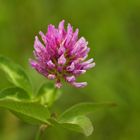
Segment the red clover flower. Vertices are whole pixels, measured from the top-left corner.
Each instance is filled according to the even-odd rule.
[[[90,59],[86,61],[85,60],[87,57],[90,50],[91,49],[87,47],[88,43],[85,39],[86,38],[82,37],[78,40],[78,29],[76,29],[74,33],[73,28],[70,24],[68,24],[67,29],[68,30],[65,30],[64,25],[64,20],[62,20],[59,24],[58,28],[54,28],[56,27],[54,25],[50,25],[48,26],[48,30],[46,34],[41,33],[40,31],[39,33],[42,39],[42,42],[40,42],[37,36],[35,37],[34,48],[34,53],[36,60],[30,60],[30,63],[33,68],[46,77],[51,80],[55,80],[56,82],[55,86],[59,89],[62,85],[62,79],[63,79],[72,85],[78,88],[79,88],[83,87],[87,85],[87,82],[79,82],[81,83],[76,82],[76,77],[84,73],[89,69],[95,66],[95,62],[93,62],[93,58]]]

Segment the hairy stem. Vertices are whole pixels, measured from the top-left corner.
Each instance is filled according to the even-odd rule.
[[[41,140],[41,138],[44,132],[47,127],[47,125],[44,125],[44,124],[40,126],[36,134],[35,140]]]

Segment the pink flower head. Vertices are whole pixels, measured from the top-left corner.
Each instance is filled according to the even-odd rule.
[[[86,61],[85,60],[87,57],[90,50],[91,49],[87,47],[88,43],[85,39],[86,38],[82,37],[78,40],[78,30],[77,28],[74,32],[72,27],[69,23],[66,30],[65,31],[64,24],[64,20],[62,20],[59,24],[58,28],[54,28],[56,27],[54,25],[50,25],[48,26],[48,30],[46,34],[41,33],[40,31],[39,33],[42,39],[41,43],[37,36],[35,37],[34,48],[34,54],[36,58],[36,60],[30,60],[30,63],[33,68],[46,77],[51,80],[55,80],[56,82],[55,86],[59,89],[62,85],[62,79],[63,79],[72,85],[79,88],[83,87],[87,85],[87,82],[83,82],[77,83],[75,78],[84,73],[89,69],[95,66],[95,61],[94,63],[92,58]]]

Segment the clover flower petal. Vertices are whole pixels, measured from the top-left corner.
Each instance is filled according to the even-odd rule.
[[[89,46],[88,48],[88,43],[84,37],[82,37],[78,39],[79,28],[74,31],[73,32],[73,28],[70,23],[69,25],[68,23],[67,30],[64,27],[64,25],[65,21],[63,20],[59,23],[58,28],[55,28],[55,26],[50,24],[48,27],[48,30],[46,34],[40,31],[39,33],[41,37],[42,41],[41,42],[37,36],[35,37],[34,48],[34,52],[35,60],[30,60],[30,63],[33,68],[41,74],[50,80],[54,80],[56,81],[55,85],[58,89],[62,87],[62,79],[63,79],[70,84],[78,88],[86,87],[87,83],[88,82],[76,82],[76,78],[80,75],[83,74],[89,69],[93,68],[95,65],[93,58],[86,60],[87,57],[90,50]]]

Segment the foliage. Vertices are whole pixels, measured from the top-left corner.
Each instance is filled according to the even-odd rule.
[[[85,115],[90,112],[93,112],[95,107],[101,106],[101,104],[89,103],[84,103],[78,104],[68,109],[59,116],[56,118],[51,117],[49,110],[49,108],[60,95],[60,93],[54,88],[53,84],[49,83],[50,84],[44,84],[40,89],[35,97],[32,96],[29,89],[31,89],[31,85],[28,79],[29,79],[28,76],[21,67],[8,59],[2,56],[0,56],[0,68],[9,76],[10,80],[13,84],[15,87],[8,88],[1,91],[0,94],[0,107],[2,107],[11,111],[12,112],[21,119],[29,123],[34,123],[42,125],[46,125],[49,126],[57,124],[57,126],[61,126],[68,129],[83,133],[87,136],[91,135],[93,130],[93,127],[91,121]],[[56,123],[51,123],[54,122]]]
[[[43,139],[58,140],[58,136],[62,140],[76,140],[74,139],[86,140],[140,140],[140,134],[139,132],[140,128],[140,101],[139,86],[140,80],[139,75],[140,67],[139,63],[140,57],[139,53],[140,51],[140,27],[139,29],[140,21],[140,0],[101,0],[97,1],[91,0],[42,0],[38,1],[20,0],[21,1],[13,0],[0,0],[0,54],[7,56],[26,68],[26,73],[30,75],[33,86],[34,87],[33,96],[41,85],[46,82],[46,79],[40,76],[30,68],[27,62],[32,53],[33,47],[34,36],[37,35],[39,30],[46,32],[47,25],[51,23],[57,25],[60,20],[65,19],[66,23],[70,22],[73,26],[74,30],[77,26],[80,30],[80,36],[84,36],[88,41],[91,49],[89,57],[94,57],[97,65],[93,71],[91,70],[80,78],[88,82],[88,86],[81,90],[66,86],[63,90],[63,96],[49,109],[53,112],[56,111],[59,115],[64,110],[77,103],[86,101],[102,102],[113,101],[119,105],[115,108],[107,108],[95,109],[95,113],[92,115],[88,115],[94,124],[95,131],[90,137],[83,137],[83,135],[77,133],[73,133],[59,128],[51,127],[46,130]],[[0,140],[29,140],[34,139],[34,135],[36,132],[36,127],[22,122],[16,119],[14,116],[0,108]],[[0,89],[6,88],[11,85],[7,80],[1,70],[0,72]]]

